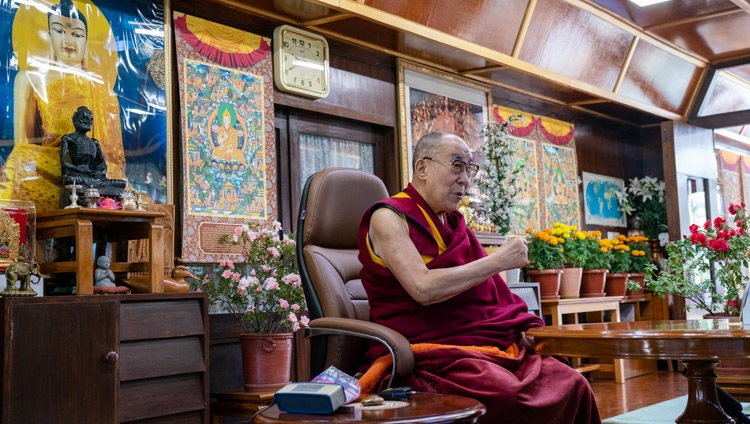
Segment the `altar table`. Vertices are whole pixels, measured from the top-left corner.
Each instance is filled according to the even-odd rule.
[[[163,227],[155,223],[156,219],[164,216],[163,212],[114,210],[78,207],[38,213],[36,219],[37,259],[42,273],[50,275],[61,273],[76,272],[76,294],[81,295],[93,294],[94,253],[93,248],[94,238],[107,243],[113,243],[111,270],[116,273],[121,272],[149,272],[150,292],[162,292],[164,273]],[[144,263],[116,262],[116,243],[131,240],[147,239],[149,247],[149,261]],[[74,237],[75,261],[46,262],[43,240],[58,238]]]

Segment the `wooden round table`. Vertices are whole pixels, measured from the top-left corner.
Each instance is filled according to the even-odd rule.
[[[687,320],[619,322],[559,325],[531,329],[526,334],[535,339],[537,353],[577,357],[640,359],[678,359],[685,365],[688,382],[688,400],[685,410],[675,421],[680,424],[728,424],[733,422],[720,406],[717,395],[715,366],[723,359],[750,358],[750,326],[744,327],[740,324],[731,324],[725,319],[708,320]]]
[[[416,394],[409,401],[409,405],[401,408],[366,410],[357,408],[352,412],[339,412],[329,415],[292,414],[279,411],[278,406],[274,405],[257,415],[253,423],[271,423],[275,424],[292,423],[431,423],[476,423],[481,416],[485,414],[486,410],[485,406],[478,401],[463,396],[430,394]]]

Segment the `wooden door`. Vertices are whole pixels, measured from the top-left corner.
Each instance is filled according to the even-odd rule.
[[[35,423],[93,423],[104,424],[117,422],[118,349],[117,338],[118,315],[116,302],[112,299],[88,297],[7,298],[3,299],[3,324],[4,336],[2,422],[22,424]]]

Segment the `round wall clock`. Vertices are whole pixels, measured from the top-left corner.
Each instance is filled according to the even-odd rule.
[[[304,30],[287,25],[283,25],[276,28],[273,35],[274,63],[274,79],[277,87],[281,90],[310,97],[321,98],[327,97],[329,93],[329,50],[327,41],[323,36]]]

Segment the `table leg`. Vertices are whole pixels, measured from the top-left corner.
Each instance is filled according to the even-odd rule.
[[[686,368],[686,376],[688,380],[688,401],[685,411],[677,418],[676,423],[681,424],[731,424],[735,422],[724,412],[719,403],[716,387],[716,376],[714,369],[719,361],[693,360],[684,360],[683,362]]]
[[[93,294],[93,271],[94,267],[93,250],[93,229],[92,222],[88,220],[77,220],[74,225],[75,229],[76,280],[76,295],[89,295]]]
[[[164,291],[163,287],[164,271],[164,245],[163,226],[153,223],[149,227],[149,265],[150,287],[150,292],[155,293],[160,293]]]

